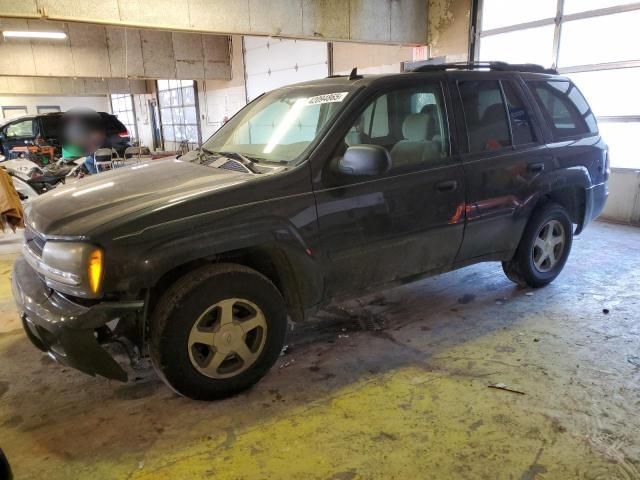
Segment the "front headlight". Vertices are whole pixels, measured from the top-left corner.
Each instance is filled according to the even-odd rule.
[[[37,265],[33,265],[31,258],[32,266],[43,275],[48,286],[56,290],[73,295],[87,298],[96,297],[100,293],[104,271],[104,260],[103,251],[99,248],[90,244],[79,242],[47,241],[44,246],[41,259],[38,259],[34,252],[25,252],[25,256],[29,262],[28,254],[35,256]]]

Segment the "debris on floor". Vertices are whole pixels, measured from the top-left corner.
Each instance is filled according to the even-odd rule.
[[[521,391],[516,390],[509,388],[506,384],[502,383],[498,383],[494,384],[488,385],[489,388],[497,389],[506,391],[522,395],[525,395],[525,393]]]
[[[602,311],[605,315],[610,313],[610,310],[606,308],[605,307]]]

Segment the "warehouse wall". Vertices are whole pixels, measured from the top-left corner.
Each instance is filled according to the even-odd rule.
[[[640,225],[640,171],[629,169],[613,169],[609,182],[609,187],[610,195],[604,210],[601,216],[604,219],[625,223]]]
[[[148,0],[128,1],[124,0],[0,0],[0,17],[43,18],[55,20],[172,30],[230,34],[267,35],[313,39],[328,39],[389,43],[424,44],[426,37],[426,0],[272,0],[268,2],[261,0]]]
[[[428,0],[428,41],[431,57],[445,57],[448,62],[468,61],[469,33],[471,14],[471,0]]]
[[[361,44],[341,42],[335,42],[333,45],[333,73],[338,74],[348,74],[353,67],[357,66],[360,73],[397,73],[401,71],[401,62],[412,60],[413,51],[412,47],[366,44]]]
[[[110,112],[110,105],[108,97],[104,96],[55,96],[33,95],[10,95],[8,96],[0,96],[0,107],[9,106],[27,106],[27,114],[37,114],[37,106],[59,106],[62,111],[80,107],[89,108],[98,111]],[[0,124],[5,121],[2,113],[2,109],[0,108]]]
[[[228,36],[192,33],[146,30],[98,25],[15,19],[2,19],[2,30],[62,31],[67,33],[68,38],[64,40],[46,40],[4,39],[0,44],[0,74],[24,76],[86,77],[107,78],[230,79]]]
[[[203,141],[212,135],[223,123],[225,118],[229,119],[246,104],[245,75],[242,46],[242,36],[234,35],[231,39],[231,80],[206,80],[202,82],[197,82],[201,133]]]

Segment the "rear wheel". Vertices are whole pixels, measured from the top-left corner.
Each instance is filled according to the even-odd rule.
[[[549,202],[544,204],[535,211],[526,227],[515,255],[513,259],[502,263],[504,271],[508,278],[519,285],[536,288],[544,286],[553,281],[562,271],[571,250],[573,234],[573,226],[567,212],[561,205]]]
[[[270,280],[250,268],[233,264],[219,264],[204,267],[188,274],[173,285],[164,295],[156,308],[150,324],[150,353],[155,368],[166,383],[177,392],[193,399],[208,400],[229,396],[250,387],[263,377],[277,359],[284,343],[287,322],[285,304],[280,293]]]

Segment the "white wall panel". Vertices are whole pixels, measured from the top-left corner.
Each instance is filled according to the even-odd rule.
[[[328,55],[327,42],[279,39],[266,37],[244,37],[246,80],[247,95],[249,101],[263,93],[285,85],[326,77],[328,73]]]
[[[59,106],[62,112],[74,108],[90,108],[96,111],[110,112],[109,100],[107,96],[81,96],[77,97],[69,96],[50,96],[28,95],[21,96],[18,95],[0,96],[0,107],[4,106],[26,106],[28,114],[37,114],[37,106]],[[2,112],[0,108],[0,123],[4,123],[5,119],[2,118]]]

